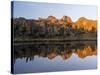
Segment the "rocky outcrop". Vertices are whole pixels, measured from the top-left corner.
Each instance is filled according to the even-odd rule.
[[[92,20],[84,18],[85,17],[80,17],[77,21],[73,23],[72,27],[75,29],[84,29],[86,31],[97,31],[97,21],[96,20]]]

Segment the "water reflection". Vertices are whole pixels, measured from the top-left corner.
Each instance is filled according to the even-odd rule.
[[[26,58],[25,60],[27,61],[25,62],[34,61],[36,55],[37,57],[38,55],[38,58],[42,57],[45,58],[49,58],[47,59],[52,60],[56,57],[59,56],[64,60],[70,59],[72,55],[72,54],[76,54],[78,57],[82,59],[88,56],[92,56],[95,55],[96,57],[97,53],[97,48],[96,44],[97,45],[96,41],[75,41],[73,42],[69,41],[69,42],[53,43],[47,43],[49,44],[45,43],[31,44],[15,44],[14,47],[14,63],[16,63],[16,60],[20,58],[20,59],[22,58]]]

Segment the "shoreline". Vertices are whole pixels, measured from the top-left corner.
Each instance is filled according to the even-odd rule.
[[[97,41],[97,39],[21,39],[19,40],[12,40],[12,43],[59,43],[63,42],[61,43],[68,42],[72,42],[79,41],[77,42],[84,41]]]

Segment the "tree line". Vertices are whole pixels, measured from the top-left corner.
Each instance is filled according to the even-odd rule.
[[[62,24],[52,23],[47,23],[50,22],[46,19],[37,19],[39,20],[33,19],[26,19],[22,17],[18,17],[20,18],[12,18],[11,20],[12,24],[11,22],[13,28],[13,32],[14,38],[65,38],[77,36],[84,34],[91,33],[97,33],[93,30],[89,32],[87,31],[86,31],[82,28],[77,29],[73,28],[72,24],[74,23],[67,23],[67,20],[65,26],[64,24],[60,25]]]

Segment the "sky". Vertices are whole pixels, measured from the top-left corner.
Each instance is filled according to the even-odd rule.
[[[65,15],[71,17],[72,20],[75,21],[80,17],[85,17],[91,19],[97,19],[97,8],[96,6],[86,5],[82,5],[64,4],[50,3],[44,3],[32,2],[18,1],[14,1],[13,10],[13,17],[17,18],[19,17],[23,17],[29,19],[38,19],[39,17],[46,18],[51,15],[54,16],[59,19],[63,16]]]

